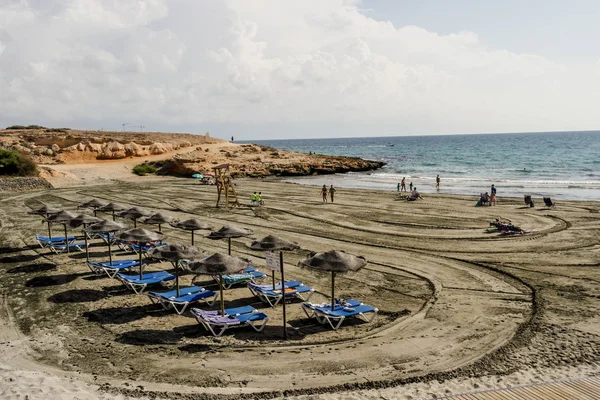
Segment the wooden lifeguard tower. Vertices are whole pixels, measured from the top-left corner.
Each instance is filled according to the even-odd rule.
[[[226,207],[233,207],[239,205],[239,203],[236,192],[235,187],[230,175],[230,163],[222,164],[213,167],[217,189],[218,196],[216,206],[218,209],[221,198],[222,191],[223,193],[224,191]],[[230,205],[230,195],[233,200]]]

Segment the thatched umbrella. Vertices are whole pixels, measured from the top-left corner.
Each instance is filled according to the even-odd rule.
[[[335,284],[335,273],[345,273],[351,271],[356,271],[368,264],[364,257],[351,255],[342,251],[333,250],[331,251],[323,252],[314,254],[308,258],[300,261],[297,266],[324,271],[330,271],[332,279],[332,301],[331,305],[333,311],[335,304],[335,294],[334,290]]]
[[[189,219],[184,221],[175,221],[170,223],[171,226],[181,229],[191,231],[191,245],[194,246],[194,232],[197,230],[212,230],[212,226],[208,224],[201,222],[196,219]]]
[[[290,242],[273,235],[269,235],[260,240],[256,240],[251,243],[250,248],[254,250],[271,251],[279,251],[279,265],[281,274],[282,288],[282,292],[283,320],[284,340],[287,340],[286,317],[285,285],[283,254],[283,250],[290,251],[299,249],[301,247],[295,242]],[[273,269],[272,272],[273,290],[275,290],[275,272]]]
[[[137,226],[137,219],[138,219],[142,217],[150,215],[150,212],[141,209],[137,207],[133,207],[124,211],[119,214],[119,217],[133,220],[135,229]]]
[[[93,199],[89,201],[78,205],[78,208],[89,208],[93,209],[94,215],[96,218],[97,214],[97,209],[98,209],[105,206],[107,204],[96,199]]]
[[[70,224],[69,222],[70,227],[75,228],[81,226],[85,229],[89,225],[101,222],[99,218],[85,214],[81,214],[71,219]],[[85,231],[83,231],[86,251],[86,260],[90,261],[89,260],[88,236],[88,235]]]
[[[112,218],[114,222],[115,220],[115,212],[120,211],[118,212],[126,210],[127,207],[117,203],[110,203],[98,208],[99,211],[108,212],[108,211],[112,212]]]
[[[150,257],[162,260],[167,260],[172,262],[176,269],[176,289],[178,298],[180,295],[180,287],[179,283],[180,267],[179,262],[183,259],[191,259],[198,258],[202,253],[202,251],[196,247],[179,244],[171,244],[153,248],[148,253]]]
[[[213,231],[208,235],[206,237],[214,240],[226,238],[228,239],[228,254],[231,255],[231,238],[236,238],[248,236],[254,233],[249,229],[237,227],[232,225],[228,225],[224,226],[217,231]]]
[[[101,220],[101,222],[91,225],[83,230],[87,233],[107,233],[107,241],[109,253],[109,260],[111,266],[112,264],[112,257],[111,242],[110,233],[116,232],[127,228],[124,224],[118,223],[113,221]]]
[[[157,241],[161,241],[166,237],[162,233],[153,231],[147,230],[143,228],[136,228],[121,233],[119,236],[120,239],[126,241],[134,241],[138,243],[139,249],[140,276],[140,279],[143,279],[142,262],[143,253],[141,249],[144,243]]]
[[[39,215],[43,217],[44,217],[44,219],[48,224],[48,234],[50,239],[52,238],[51,231],[51,222],[46,220],[50,215],[55,214],[61,211],[61,210],[57,208],[45,205],[41,207],[42,208],[32,210],[28,212],[27,213],[27,214],[34,215]]]
[[[162,224],[168,223],[172,221],[172,217],[165,215],[161,213],[156,213],[151,216],[142,222],[146,224],[157,225],[158,225],[159,232],[162,232],[161,227]]]
[[[235,257],[218,253],[216,253],[211,256],[202,260],[195,260],[187,264],[187,269],[192,273],[204,275],[219,275],[219,280],[221,303],[221,316],[225,316],[224,309],[224,303],[222,277],[223,275],[232,274],[244,269],[249,266],[249,262],[243,260]]]
[[[64,228],[65,240],[65,244],[67,253],[71,252],[70,251],[68,240],[67,224],[75,217],[75,215],[65,210],[62,210],[57,213],[49,216],[45,219],[50,223],[59,223],[63,224]]]

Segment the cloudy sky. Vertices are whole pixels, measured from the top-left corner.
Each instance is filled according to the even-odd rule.
[[[600,129],[600,2],[593,0],[453,0],[222,0],[0,0],[0,126],[26,124],[93,129],[120,130],[125,122],[132,131],[143,125],[146,130],[203,133],[209,130],[213,136],[252,139],[578,130]]]

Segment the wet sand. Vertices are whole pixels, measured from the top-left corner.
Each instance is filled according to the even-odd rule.
[[[128,181],[88,181],[85,186],[69,186],[51,190],[1,195],[0,310],[0,380],[7,389],[1,395],[11,399],[37,389],[47,394],[60,389],[94,398],[154,395],[173,398],[267,398],[296,395],[305,398],[432,398],[486,385],[507,385],[598,373],[600,357],[600,244],[600,202],[561,201],[556,209],[525,207],[521,199],[498,199],[497,207],[475,207],[476,197],[430,195],[418,202],[406,202],[392,192],[337,189],[335,203],[322,204],[318,188],[269,180],[239,180],[237,188],[242,208],[215,208],[216,188],[185,179],[147,177]],[[250,304],[271,317],[263,333],[247,328],[234,329],[214,339],[187,312],[181,316],[151,304],[147,296],[130,293],[116,280],[92,275],[84,264],[85,254],[55,255],[34,245],[34,234],[47,231],[40,218],[25,213],[43,202],[71,210],[91,197],[166,213],[179,219],[198,218],[217,227],[230,223],[255,230],[254,237],[233,239],[231,254],[248,258],[265,272],[264,254],[249,249],[250,240],[273,234],[298,242],[303,249],[285,254],[286,279],[296,279],[317,289],[311,302],[326,301],[331,292],[329,275],[298,268],[295,264],[311,252],[337,249],[364,256],[369,262],[364,270],[336,278],[336,296],[359,299],[381,310],[372,324],[348,320],[335,332],[305,316],[298,300],[287,304],[289,341],[282,341],[281,306],[272,308],[260,302],[243,286],[225,291],[226,308]],[[509,236],[485,232],[490,220],[505,218],[533,233]],[[212,241],[197,235],[196,245],[208,253],[227,251],[227,241]],[[163,225],[169,243],[190,243],[190,233]],[[253,191],[262,191],[266,204],[258,213],[245,205]],[[92,259],[106,259],[106,245],[95,240],[90,248]],[[198,283],[215,290],[214,281],[200,277]],[[170,263],[149,265],[151,270],[172,269]],[[132,256],[115,248],[118,259]],[[186,274],[181,281],[187,285],[194,277]],[[60,225],[53,232],[61,235]]]

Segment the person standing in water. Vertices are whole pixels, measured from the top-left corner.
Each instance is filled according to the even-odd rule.
[[[323,185],[322,189],[321,190],[322,197],[323,203],[327,203],[327,197],[328,191],[326,185]]]
[[[436,189],[438,189],[439,191],[440,183],[440,175],[438,174],[436,178]]]
[[[332,203],[334,202],[334,194],[336,190],[333,186],[332,184],[329,189],[330,198]]]

